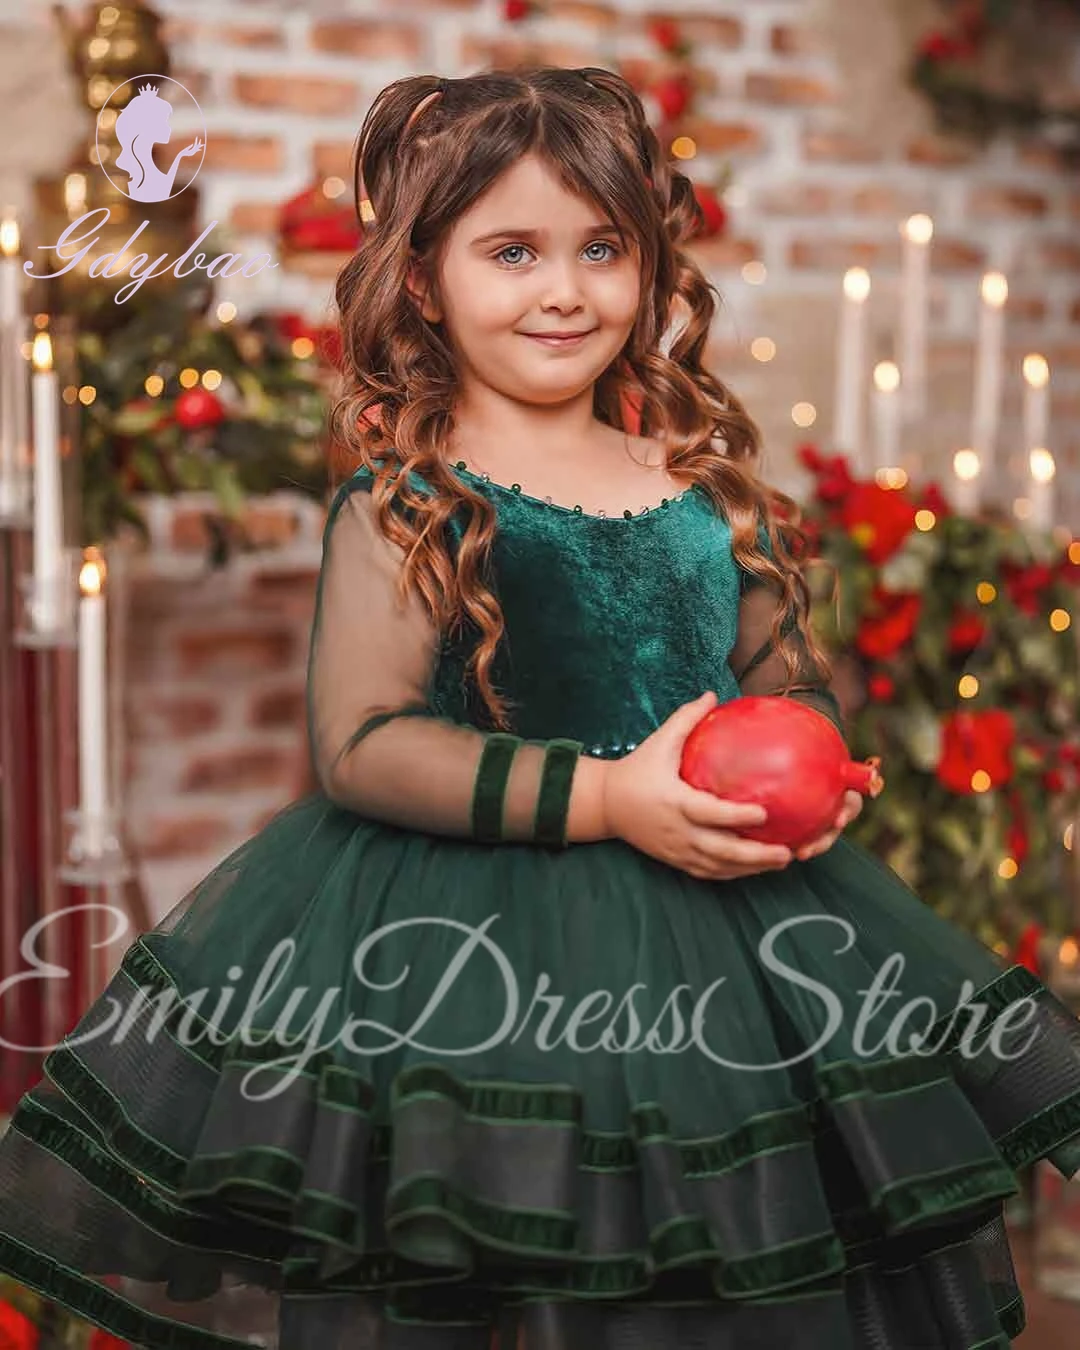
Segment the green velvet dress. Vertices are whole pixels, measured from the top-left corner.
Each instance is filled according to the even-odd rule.
[[[775,597],[734,562],[729,525],[697,486],[649,510],[608,517],[537,499],[453,468],[497,512],[491,578],[506,620],[494,683],[512,701],[513,734],[491,730],[464,669],[476,633],[437,634],[417,597],[398,594],[401,550],[377,519],[409,505],[383,502],[367,469],[337,492],[328,518],[309,666],[309,732],[321,789],[287,806],[129,948],[111,985],[55,1050],[0,1141],[0,1268],[136,1345],[181,1350],[257,1345],[284,1350],[489,1350],[495,1330],[511,1350],[1004,1350],[1024,1323],[1000,1211],[1021,1166],[1046,1155],[1068,1176],[1080,1162],[1080,1038],[1075,1020],[1038,982],[937,917],[891,870],[844,836],[823,856],[736,880],[701,881],[618,840],[568,844],[564,825],[573,770],[580,756],[621,757],[706,688],[723,700],[781,689],[785,666],[766,641]],[[789,625],[803,677],[789,692],[836,718],[836,706]],[[468,506],[443,522],[452,551],[463,543]],[[865,809],[889,811],[888,791]]]

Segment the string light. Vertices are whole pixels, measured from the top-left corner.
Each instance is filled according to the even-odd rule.
[[[980,769],[973,772],[970,782],[973,791],[980,794],[989,791],[992,786],[992,781],[991,777],[987,771]]]
[[[741,270],[742,279],[749,284],[756,285],[763,284],[767,277],[767,270],[764,263],[759,260],[755,260],[745,263]]]
[[[776,343],[769,337],[759,337],[752,340],[750,347],[751,355],[757,360],[764,363],[773,360],[777,350]]]
[[[927,508],[921,508],[916,512],[915,521],[916,528],[922,532],[927,532],[933,529],[937,522],[937,518],[934,512]]]
[[[991,604],[997,597],[997,591],[995,586],[991,582],[983,581],[976,586],[976,596],[980,604],[987,605]]]
[[[970,674],[966,674],[958,681],[958,692],[961,697],[967,699],[973,698],[978,694],[980,686],[976,676]]]
[[[696,143],[691,136],[681,135],[674,139],[671,145],[671,152],[674,157],[684,161],[694,158],[697,153]]]
[[[1071,626],[1071,615],[1064,609],[1056,608],[1051,613],[1049,617],[1049,624],[1052,630],[1056,632],[1064,632]]]
[[[145,392],[152,398],[156,398],[160,396],[164,389],[164,380],[162,376],[156,373],[148,376],[144,383]]]
[[[1007,856],[1000,861],[997,870],[997,875],[1003,879],[1012,879],[1018,874],[1019,868],[1017,861],[1013,857]]]
[[[186,389],[194,387],[199,381],[199,373],[193,368],[188,367],[181,370],[178,376],[178,381],[181,386]]]
[[[817,417],[817,411],[814,405],[808,402],[803,401],[797,403],[792,407],[791,416],[793,423],[801,428],[806,428],[813,425]]]

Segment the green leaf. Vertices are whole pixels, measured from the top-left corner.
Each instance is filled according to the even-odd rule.
[[[232,518],[238,517],[244,505],[245,495],[237,476],[235,466],[228,461],[217,460],[210,462],[209,469],[210,484],[218,499],[224,514]]]

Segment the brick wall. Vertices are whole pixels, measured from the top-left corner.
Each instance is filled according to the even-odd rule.
[[[808,435],[829,439],[836,298],[842,269],[856,262],[872,267],[877,355],[888,355],[895,308],[899,219],[914,210],[928,210],[937,222],[932,308],[931,420],[904,448],[912,467],[940,465],[966,439],[976,296],[982,268],[1002,264],[1010,271],[1009,358],[1013,371],[1027,350],[1042,349],[1054,369],[1054,447],[1073,518],[1080,517],[1080,187],[1046,150],[999,144],[984,152],[943,139],[924,127],[896,144],[869,133],[855,115],[842,69],[819,21],[823,0],[688,1],[672,8],[696,50],[701,108],[687,128],[700,149],[694,173],[705,177],[731,161],[731,235],[697,250],[726,301],[714,333],[714,365],[748,403],[766,435],[770,476],[797,493],[801,484],[790,450]],[[322,1],[291,5],[242,0],[154,0],[168,20],[175,75],[194,92],[208,120],[208,150],[200,181],[204,219],[228,224],[244,252],[277,251],[273,231],[278,205],[319,177],[349,178],[349,157],[361,116],[375,90],[392,78],[421,69],[453,75],[526,57],[573,65],[656,61],[639,3],[548,0],[545,16],[510,26],[498,0]],[[151,912],[164,912],[186,885],[292,793],[302,759],[298,703],[317,536],[310,522],[259,561],[248,560],[224,576],[199,579],[187,548],[188,506],[159,506],[161,548],[141,565],[131,670],[133,835],[142,852]],[[299,308],[316,321],[330,317],[332,268],[284,264],[254,280],[237,279],[228,295],[244,314],[263,307]],[[818,424],[807,431],[794,427],[790,409],[803,400],[818,408]],[[750,358],[749,343],[759,335],[773,338],[777,355],[766,366]],[[1005,413],[1016,427],[1020,380],[1012,375]],[[751,261],[765,262],[764,285],[742,275]],[[864,65],[882,55],[868,47]]]

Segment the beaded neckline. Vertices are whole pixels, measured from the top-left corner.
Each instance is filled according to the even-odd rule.
[[[580,504],[569,506],[554,502],[551,497],[539,498],[524,492],[518,482],[508,486],[493,480],[487,473],[477,474],[468,469],[464,460],[458,460],[452,466],[459,474],[526,502],[559,513],[578,516],[590,520],[598,520],[607,522],[636,521],[660,516],[671,505],[691,496],[694,484],[670,498],[665,497],[651,506],[645,506],[637,512],[625,508],[621,514],[611,515],[602,510],[595,513],[585,512]]]

